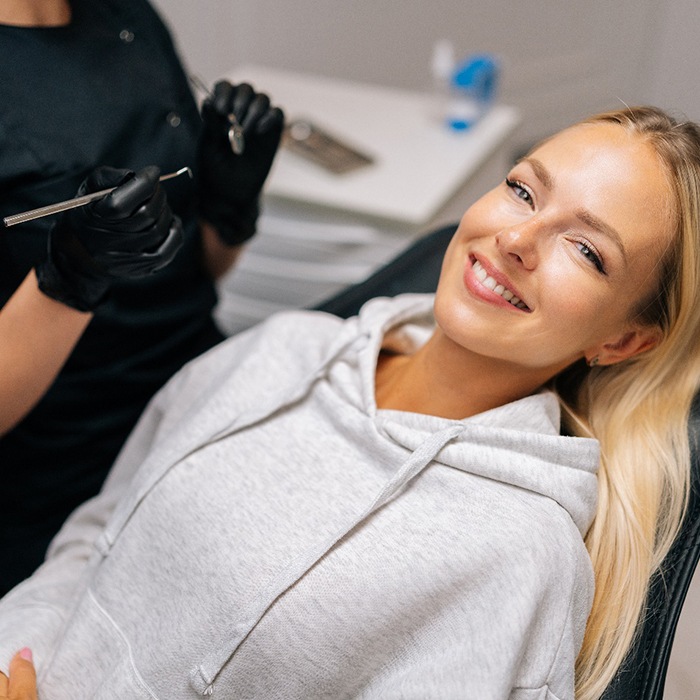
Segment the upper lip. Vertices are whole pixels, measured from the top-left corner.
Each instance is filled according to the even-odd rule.
[[[482,267],[486,270],[488,276],[496,280],[497,284],[500,284],[511,292],[527,306],[528,310],[532,310],[530,306],[523,296],[520,291],[508,277],[504,273],[497,269],[486,259],[480,255],[472,254],[470,256],[470,262],[478,261]]]

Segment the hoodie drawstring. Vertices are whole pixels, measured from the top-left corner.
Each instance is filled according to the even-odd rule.
[[[223,643],[190,673],[190,681],[193,688],[202,695],[212,695],[215,678],[240,645],[276,600],[298,581],[334,546],[353,529],[385,504],[434,460],[444,446],[462,433],[465,426],[457,424],[431,435],[413,451],[409,457],[386,483],[362,512],[352,518],[324,541],[306,551],[303,555],[290,562],[264,589],[257,598],[257,602],[243,619],[228,632]]]

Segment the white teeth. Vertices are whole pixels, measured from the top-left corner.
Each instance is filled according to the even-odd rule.
[[[476,277],[481,282],[483,286],[501,296],[511,304],[521,309],[528,309],[528,307],[516,296],[509,290],[501,284],[497,283],[495,279],[489,276],[481,264],[476,259],[473,263],[473,270]]]

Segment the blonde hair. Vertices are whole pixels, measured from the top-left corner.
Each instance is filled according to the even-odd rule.
[[[574,434],[596,437],[600,442],[599,501],[595,519],[585,539],[593,563],[596,591],[582,646],[576,664],[576,700],[595,700],[602,695],[631,646],[644,612],[650,584],[676,536],[685,513],[689,488],[690,460],[687,428],[691,402],[700,385],[700,178],[700,128],[691,122],[680,122],[655,107],[635,107],[598,115],[584,121],[588,124],[615,123],[653,147],[667,175],[674,197],[668,217],[675,233],[674,242],[661,262],[659,287],[638,310],[636,319],[661,328],[662,338],[654,348],[618,365],[589,369],[580,363],[561,374],[554,383],[562,402],[567,428]]]

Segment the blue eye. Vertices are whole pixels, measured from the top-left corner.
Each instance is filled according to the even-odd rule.
[[[527,203],[531,206],[535,203],[530,192],[517,181],[506,178],[505,183],[513,192],[517,197],[521,199]]]
[[[576,241],[575,243],[582,255],[595,265],[596,269],[602,274],[606,274],[601,258],[589,244],[581,241]]]

